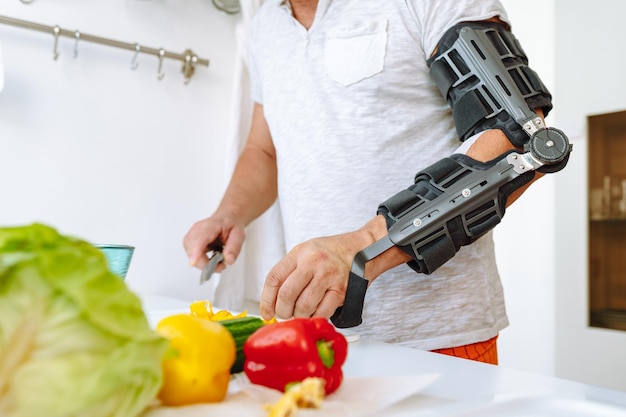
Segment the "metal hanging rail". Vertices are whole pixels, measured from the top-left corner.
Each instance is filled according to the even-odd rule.
[[[59,55],[58,49],[58,40],[60,36],[71,38],[75,40],[74,56],[77,55],[79,41],[85,41],[133,51],[136,52],[131,63],[134,70],[137,66],[137,57],[139,53],[147,54],[156,56],[159,60],[157,76],[159,80],[163,79],[162,64],[164,58],[178,60],[183,62],[182,72],[185,78],[186,85],[194,73],[196,65],[209,66],[209,60],[200,58],[189,49],[188,49],[181,54],[168,51],[162,48],[153,48],[144,46],[137,43],[130,43],[88,34],[75,30],[69,30],[61,28],[58,25],[52,26],[26,21],[0,15],[0,24],[4,24],[51,34],[54,36],[54,42],[53,59],[57,59]]]

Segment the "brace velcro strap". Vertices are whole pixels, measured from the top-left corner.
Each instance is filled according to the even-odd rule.
[[[454,26],[445,33],[441,40],[436,54],[428,62],[432,78],[452,109],[458,136],[462,141],[486,129],[494,128],[501,129],[515,146],[519,147],[528,141],[528,136],[514,117],[507,112],[504,105],[498,101],[500,96],[513,95],[518,96],[525,101],[530,111],[541,108],[545,117],[552,108],[551,95],[536,73],[528,65],[527,57],[514,35],[502,24],[495,22],[466,22]],[[487,45],[473,44],[473,54],[482,57],[475,62],[487,62],[494,55],[499,62],[489,62],[485,68],[502,68],[501,74],[493,74],[473,68],[473,64],[464,59],[456,43],[460,33],[465,27],[486,33]],[[491,90],[485,79],[480,79],[486,73],[498,80],[498,84],[502,87],[504,94],[499,94]],[[485,47],[494,53],[485,53]]]
[[[414,259],[407,263],[415,272],[430,274],[454,256],[462,246],[470,244],[492,229],[500,222],[505,210],[507,198],[515,190],[532,180],[535,173],[531,171],[514,179],[500,188],[492,200],[463,214],[450,219],[440,226],[440,230],[432,236],[425,236],[407,245],[397,246]],[[482,163],[464,155],[456,154],[437,162],[416,175],[415,184],[400,192],[381,204],[378,209],[378,214],[385,216],[388,229],[405,216],[413,216],[422,204],[437,198],[451,185],[463,178],[466,173],[475,170],[485,170],[497,163],[497,160]]]

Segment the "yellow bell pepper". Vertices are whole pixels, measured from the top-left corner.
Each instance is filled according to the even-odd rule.
[[[227,310],[220,310],[215,313],[213,312],[213,308],[211,302],[204,300],[206,301],[197,301],[193,302],[190,306],[190,313],[195,316],[213,321],[219,321],[238,318],[243,317],[247,317],[247,309],[238,314],[234,314]]]
[[[213,307],[210,301],[205,300],[203,301],[194,301],[190,306],[190,314],[196,317],[202,318],[213,321],[222,321],[240,318],[248,316],[247,309],[240,313],[234,314],[227,310],[220,310],[215,313],[213,311]],[[275,317],[269,320],[262,320],[266,324],[270,324],[277,323],[278,321]]]
[[[157,333],[170,340],[171,354],[166,356],[162,363],[164,375],[164,381],[158,396],[162,404],[168,406],[174,406],[221,401],[225,398],[230,380],[230,369],[235,361],[236,353],[236,348],[234,339],[228,330],[221,324],[187,314],[179,314],[163,318],[156,327]]]

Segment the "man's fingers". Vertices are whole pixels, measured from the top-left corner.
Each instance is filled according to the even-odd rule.
[[[324,295],[318,306],[318,307],[313,316],[320,316],[328,319],[334,314],[338,307],[342,306],[344,302],[345,298],[345,294],[341,295],[338,291],[332,290],[328,290]]]
[[[185,236],[183,240],[183,246],[187,254],[190,266],[193,266],[202,269],[208,261],[206,254],[206,249],[209,244],[216,240],[217,236],[216,232],[209,227],[208,219],[195,223]]]
[[[313,287],[314,285],[312,281],[297,295],[295,302],[293,316],[296,317],[309,317],[313,316],[324,296],[324,291],[316,291]]]
[[[273,318],[277,315],[276,308],[277,298],[283,284],[292,271],[295,269],[296,264],[290,260],[290,256],[287,256],[272,268],[266,277],[260,300],[260,312],[263,319],[268,320]]]
[[[294,313],[294,317],[311,317],[315,315],[321,315],[319,312],[320,306],[324,311],[330,308],[323,304],[328,297],[329,292],[336,292],[329,289],[334,287],[332,275],[325,275],[323,271],[318,271],[319,275],[315,275],[314,270],[310,270],[310,275],[306,281],[302,281],[303,288],[300,292],[295,302]],[[331,297],[325,302],[335,302],[336,297]]]
[[[196,256],[190,257],[191,261],[190,262],[190,266],[197,267],[195,268],[203,269],[204,267],[208,262],[208,258],[206,254],[201,252]]]
[[[243,244],[245,239],[245,232],[242,228],[234,227],[230,232],[227,238],[223,248],[224,262],[227,265],[232,265],[235,261],[239,255]]]
[[[192,239],[186,237],[184,241],[184,247],[186,251],[188,258],[190,266],[195,267],[202,268],[207,261],[205,254],[205,252],[201,249],[201,245],[196,244]]]

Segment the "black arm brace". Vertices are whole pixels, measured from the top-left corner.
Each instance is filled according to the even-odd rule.
[[[552,108],[551,95],[535,71],[529,67],[526,55],[515,36],[502,25],[496,22],[469,22],[455,25],[444,34],[438,47],[438,51],[428,62],[431,77],[451,107],[459,139],[463,141],[475,134],[493,128],[502,130],[514,146],[521,147],[528,141],[528,130],[524,131],[524,125],[537,117],[534,110],[540,108],[546,117]]]
[[[514,36],[502,24],[488,22],[480,23],[465,23],[452,27],[442,38],[436,55],[428,61],[433,79],[451,107],[459,136],[461,140],[488,129],[501,129],[515,147],[523,148],[524,152],[510,151],[487,163],[482,163],[464,155],[456,154],[441,160],[416,174],[414,184],[379,205],[378,214],[384,215],[387,221],[388,235],[356,254],[350,274],[344,303],[331,318],[336,327],[352,327],[361,323],[364,298],[369,281],[363,277],[365,263],[394,246],[398,246],[414,259],[407,264],[417,272],[430,274],[454,256],[460,248],[473,242],[495,227],[503,219],[507,200],[511,193],[532,180],[536,170],[542,172],[556,172],[567,164],[571,147],[566,135],[558,129],[546,128],[534,109],[541,108],[546,116],[551,108],[551,96],[536,74],[527,65],[526,57]]]

